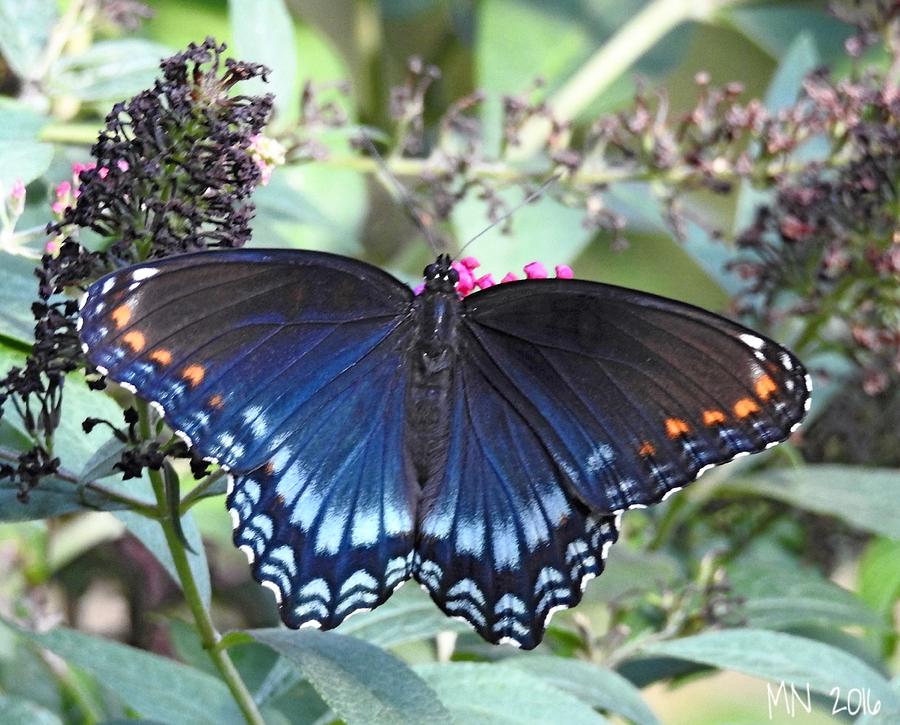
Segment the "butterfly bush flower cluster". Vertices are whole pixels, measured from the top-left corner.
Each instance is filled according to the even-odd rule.
[[[492,273],[481,273],[476,271],[481,265],[476,257],[469,256],[453,262],[451,266],[457,273],[459,278],[456,284],[456,289],[460,297],[464,297],[479,289],[485,289],[500,284],[516,281],[520,279],[516,274],[509,272],[496,282]],[[549,277],[546,267],[539,262],[535,261],[523,266],[524,279],[545,279]],[[574,272],[570,266],[561,264],[555,266],[555,277],[561,279],[570,279],[574,277]],[[417,296],[424,291],[425,287],[423,282],[414,287],[414,292]]]
[[[34,441],[33,448],[21,455],[17,464],[0,467],[0,476],[18,481],[23,495],[42,478],[57,471],[60,460],[52,454],[53,433],[60,423],[63,384],[67,373],[85,366],[76,329],[77,303],[70,295],[106,272],[149,258],[215,247],[238,247],[248,241],[254,207],[249,198],[254,189],[268,178],[272,165],[281,162],[278,144],[266,142],[261,133],[271,113],[271,96],[242,96],[233,90],[238,82],[267,75],[264,66],[221,58],[225,47],[209,39],[161,62],[162,77],[153,87],[113,107],[92,151],[93,161],[72,166],[73,177],[56,186],[50,208],[55,220],[48,228],[51,237],[36,273],[39,279],[38,301],[32,306],[36,321],[34,346],[24,365],[8,371],[0,381],[0,415],[14,408]],[[160,465],[161,457],[148,441],[146,449],[126,451],[121,468],[130,475],[139,475],[140,465]],[[90,249],[81,242],[88,231],[101,237]],[[183,445],[176,453],[187,455]],[[89,420],[87,430],[98,422]]]

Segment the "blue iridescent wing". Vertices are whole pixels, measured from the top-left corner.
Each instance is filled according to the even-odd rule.
[[[419,506],[415,578],[428,590],[433,600],[447,615],[467,620],[488,642],[507,642],[528,649],[538,645],[552,612],[577,605],[588,580],[601,573],[607,551],[618,535],[614,516],[593,515],[566,487],[563,475],[525,417],[511,401],[503,374],[463,334],[460,358],[453,372],[447,466],[442,475],[427,483]]]
[[[514,405],[568,478],[568,486],[594,512],[611,512],[651,504],[698,477],[707,467],[773,446],[796,428],[808,408],[810,384],[802,363],[785,348],[740,325],[695,307],[641,292],[584,281],[536,280],[501,285],[469,296],[465,301],[465,324],[480,359],[488,359]]]
[[[98,281],[88,291],[81,313],[81,335],[89,360],[112,378],[157,404],[169,425],[190,441],[197,451],[229,468],[234,478],[227,502],[235,522],[235,542],[249,555],[254,576],[276,592],[286,624],[334,627],[354,610],[376,606],[408,575],[411,563],[415,500],[404,452],[405,353],[412,332],[409,289],[379,269],[344,257],[286,250],[240,250],[186,255],[121,270]]]

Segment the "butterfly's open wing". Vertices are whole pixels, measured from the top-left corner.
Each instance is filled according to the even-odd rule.
[[[611,512],[653,503],[695,479],[708,466],[726,462],[740,454],[760,451],[786,438],[802,419],[809,402],[809,380],[801,363],[782,346],[724,318],[689,305],[632,290],[583,281],[536,280],[498,286],[469,296],[465,301],[466,340],[478,350],[468,356],[496,373],[509,405],[520,413],[569,481],[569,486],[593,512]]]
[[[415,576],[445,613],[466,620],[489,642],[508,642],[529,649],[539,644],[550,615],[556,610],[577,605],[587,580],[601,573],[607,551],[618,535],[614,516],[593,516],[567,489],[555,463],[521,412],[508,404],[502,372],[464,339],[451,384],[450,434],[445,472],[427,483],[420,503]]]
[[[371,265],[332,255],[284,250],[239,250],[187,255],[125,269],[101,279],[89,289],[81,313],[81,335],[88,357],[99,369],[160,407],[169,425],[191,441],[196,451],[229,467],[235,479],[227,501],[235,523],[235,541],[251,558],[254,577],[276,591],[286,624],[336,627],[350,612],[382,603],[410,570],[416,491],[407,472],[403,440],[405,381],[402,363],[412,329],[409,312],[412,296],[408,288]]]

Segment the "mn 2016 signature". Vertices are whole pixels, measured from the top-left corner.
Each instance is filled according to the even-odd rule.
[[[810,683],[807,683],[798,690],[795,684],[782,681],[776,686],[767,682],[768,714],[772,720],[775,712],[783,710],[790,717],[796,717],[799,708],[807,713],[812,712],[812,699]],[[877,715],[881,710],[881,701],[872,695],[869,688],[849,688],[845,691],[840,687],[834,687],[829,692],[829,698],[833,698],[832,715],[843,713],[849,716],[866,715]]]

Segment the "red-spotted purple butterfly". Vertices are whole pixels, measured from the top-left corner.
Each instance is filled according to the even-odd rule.
[[[233,478],[226,501],[234,521],[234,542],[248,555],[255,578],[275,592],[286,625],[334,628],[353,612],[375,608],[410,576],[421,583],[444,613],[469,621],[486,641],[537,646],[552,612],[578,604],[587,580],[601,573],[622,510],[659,502],[714,465],[773,446],[795,429],[808,406],[810,384],[802,364],[785,348],[736,323],[692,306],[633,290],[573,279],[528,279],[459,295],[459,273],[445,254],[427,267],[421,295],[370,264],[339,256],[303,251],[254,249],[190,254],[138,265],[106,276],[90,287],[82,308],[80,333],[89,360],[102,372],[150,401],[198,452],[228,468]]]

